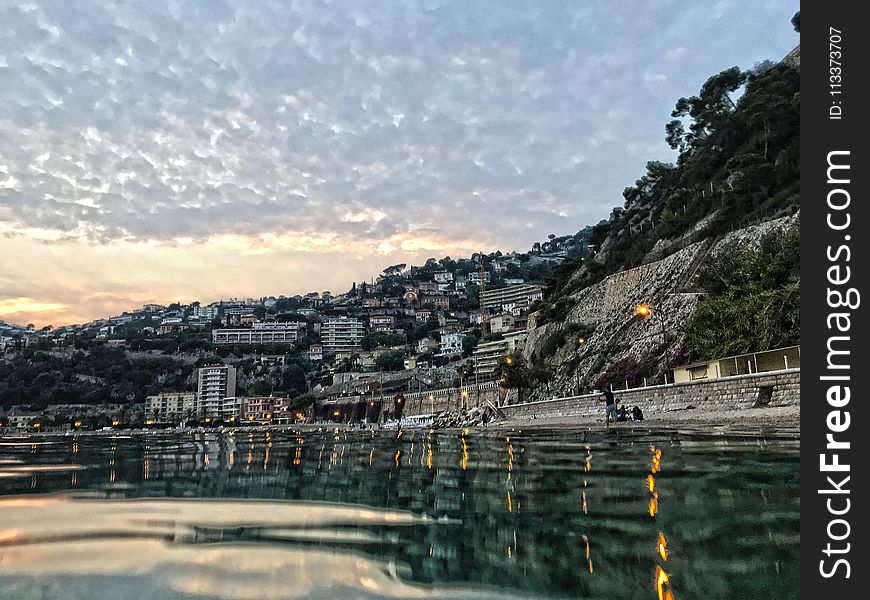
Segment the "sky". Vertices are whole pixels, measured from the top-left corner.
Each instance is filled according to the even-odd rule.
[[[693,2],[438,1],[416,0],[308,2],[155,0],[122,3],[103,0],[0,2],[0,218],[0,321],[59,326],[109,316],[144,304],[327,291],[339,293],[397,263],[420,264],[430,257],[467,256],[476,251],[523,251],[550,234],[567,235],[607,217],[650,160],[674,160],[663,138],[676,98],[696,93],[709,76],[734,65],[748,69],[761,60],[781,58],[800,42],[789,21],[799,7],[797,0]]]

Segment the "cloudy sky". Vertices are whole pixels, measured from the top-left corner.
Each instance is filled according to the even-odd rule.
[[[0,320],[36,324],[82,322],[150,302],[302,293],[310,290],[340,292],[391,264],[486,250],[523,250],[550,233],[569,234],[606,216],[649,159],[672,160],[663,129],[676,98],[696,92],[707,77],[727,67],[781,58],[799,42],[789,22],[798,0],[694,2],[440,1],[326,2],[185,0],[122,2],[101,0],[0,2],[0,296]]]

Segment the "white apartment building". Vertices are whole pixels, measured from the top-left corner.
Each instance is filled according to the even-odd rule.
[[[223,408],[224,399],[236,396],[236,368],[229,365],[210,365],[199,369],[198,376],[198,412],[200,417],[207,418],[222,418]]]
[[[194,306],[192,309],[192,315],[200,318],[206,320],[212,320],[218,317],[219,313],[219,306]]]
[[[195,392],[162,392],[156,395],[147,396],[145,403],[145,419],[154,419],[159,422],[176,421],[196,416],[197,410],[197,398]]]
[[[467,282],[474,284],[479,285],[481,281],[480,272],[478,271],[471,271],[467,276]],[[484,275],[483,280],[488,283],[491,279],[491,275],[489,271],[485,271],[483,275]]]
[[[346,317],[340,317],[338,318],[331,318],[324,321],[321,328],[321,341],[325,350],[330,352],[351,351],[360,347],[361,342],[365,335],[365,330],[364,323],[359,320]]]
[[[520,285],[514,285],[496,289],[486,289],[484,292],[484,307],[490,310],[509,310],[515,307],[527,308],[534,302],[543,298],[543,287],[529,284],[522,284]]]
[[[225,422],[238,422],[241,420],[242,406],[242,398],[234,396],[224,398],[221,407],[221,419]]]
[[[476,371],[481,374],[488,374],[497,371],[500,363],[503,358],[522,347],[528,335],[526,331],[519,331],[506,334],[503,339],[479,344],[473,354],[474,362]]]
[[[464,334],[457,332],[441,333],[440,351],[438,355],[445,356],[460,354],[463,352],[463,346]]]
[[[257,344],[280,343],[295,343],[304,336],[305,323],[293,322],[254,322],[250,328],[226,328],[212,330],[213,344]]]

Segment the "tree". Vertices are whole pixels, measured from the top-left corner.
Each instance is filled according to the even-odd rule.
[[[524,356],[519,352],[515,351],[507,356],[501,361],[500,366],[502,376],[501,381],[501,386],[510,389],[517,389],[518,393],[518,402],[522,402],[522,391],[530,384],[529,373]]]
[[[790,21],[796,32],[800,33],[800,11],[797,11],[793,16]]]
[[[255,396],[267,396],[272,393],[273,389],[271,379],[269,378],[262,378],[255,380],[248,390],[248,393]]]
[[[529,380],[538,384],[545,384],[547,395],[550,396],[550,382],[553,376],[553,368],[541,362],[537,363],[533,363],[529,368],[528,373]]]
[[[375,363],[377,369],[381,371],[398,371],[404,369],[404,354],[400,351],[390,351],[381,354],[376,358]]]
[[[668,144],[675,149],[679,149],[683,152],[692,150],[700,143],[724,128],[730,115],[737,107],[729,95],[742,86],[747,80],[747,74],[735,66],[725,70],[707,80],[703,85],[698,96],[682,97],[677,102],[671,116],[678,120],[687,117],[691,120],[688,133],[683,130],[681,122],[672,121],[666,126]]]

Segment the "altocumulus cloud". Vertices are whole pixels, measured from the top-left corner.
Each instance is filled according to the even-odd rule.
[[[45,2],[0,3],[0,208],[0,234],[43,243],[195,245],[207,241],[251,252],[292,249],[313,255],[327,248],[396,256],[409,249],[455,254],[468,248],[521,249],[552,232],[568,234],[605,216],[649,160],[673,157],[663,141],[663,126],[677,97],[695,92],[707,76],[724,68],[782,56],[798,41],[788,22],[798,2],[722,3],[712,12],[688,2],[626,3],[384,1],[380,2],[107,1]]]

